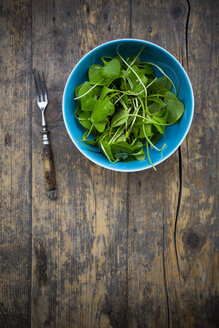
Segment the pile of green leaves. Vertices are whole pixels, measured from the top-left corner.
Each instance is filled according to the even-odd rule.
[[[165,132],[166,126],[174,124],[180,119],[184,111],[184,104],[178,99],[175,86],[171,80],[160,67],[152,63],[141,61],[139,56],[143,49],[135,57],[129,57],[125,60],[119,53],[117,57],[113,58],[109,57],[102,57],[103,66],[95,64],[90,67],[88,72],[89,80],[76,87],[75,92],[78,105],[75,114],[79,122],[86,130],[82,137],[82,141],[88,149],[92,151],[87,145],[98,146],[100,150],[108,159],[111,163],[115,163],[119,161],[128,162],[136,160],[144,160],[146,156],[143,148],[145,145],[148,158],[152,166],[154,167],[149,155],[149,146],[161,152],[165,145],[159,150],[155,145]],[[154,72],[154,66],[162,73],[161,77],[157,78]],[[92,140],[87,138],[91,135],[94,135]],[[170,91],[174,88],[174,93]]]

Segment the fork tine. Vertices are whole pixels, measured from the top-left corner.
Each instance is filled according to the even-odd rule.
[[[36,75],[36,71],[35,70],[33,71],[35,84],[36,92],[37,101],[39,102],[40,101],[39,96],[38,84]]]
[[[37,94],[37,99],[40,103],[41,102],[43,101],[43,97],[42,86],[39,72],[36,70],[35,69],[34,75],[36,88]]]
[[[37,70],[38,76],[38,80],[39,84],[38,82],[39,91],[39,95],[40,101],[43,101],[43,91],[42,84],[39,72]]]
[[[47,96],[47,91],[46,87],[45,80],[44,72],[42,70],[42,84],[44,92],[44,95],[45,101],[48,101]]]

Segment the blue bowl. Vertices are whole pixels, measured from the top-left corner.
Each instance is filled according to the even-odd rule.
[[[157,45],[143,40],[135,39],[120,39],[105,43],[95,48],[85,55],[78,63],[72,71],[65,86],[63,98],[63,115],[66,128],[72,140],[77,148],[89,159],[93,162],[105,168],[117,171],[131,172],[143,170],[152,167],[147,157],[142,161],[136,161],[128,163],[119,162],[114,164],[110,163],[104,155],[91,152],[84,147],[79,141],[86,130],[80,125],[74,115],[77,103],[74,99],[75,95],[75,87],[88,79],[88,70],[91,65],[95,64],[101,64],[101,56],[109,56],[113,57],[117,55],[116,51],[119,50],[120,54],[125,58],[132,56],[136,56],[139,51],[145,46],[145,48],[140,56],[141,60],[151,62],[160,66],[172,80],[177,87],[179,82],[179,92],[178,96],[185,105],[185,111],[182,117],[178,123],[166,128],[165,136],[160,139],[156,146],[160,149],[166,142],[166,146],[161,152],[150,149],[150,156],[152,161],[155,166],[162,162],[175,152],[185,138],[191,125],[194,111],[194,97],[191,83],[187,74],[181,65],[174,56],[164,49]],[[157,76],[163,75],[155,70]]]

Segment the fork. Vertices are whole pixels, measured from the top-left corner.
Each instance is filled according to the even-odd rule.
[[[45,118],[45,114],[44,113],[46,108],[48,104],[48,99],[45,81],[44,73],[42,71],[42,76],[41,78],[39,72],[35,70],[33,73],[34,73],[34,77],[36,89],[36,92],[37,104],[42,114],[42,125],[43,145],[43,149],[44,167],[45,173],[46,187],[49,198],[54,200],[57,198],[56,191],[55,173],[53,160],[52,155],[51,147],[49,142],[48,131]]]

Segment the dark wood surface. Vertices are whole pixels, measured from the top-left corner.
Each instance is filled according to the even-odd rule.
[[[218,258],[219,168],[218,144],[219,134],[219,2],[215,0],[162,0],[71,1],[67,0],[1,0],[0,5],[0,27],[1,119],[0,132],[1,142],[0,163],[1,181],[0,262],[0,328],[48,327],[97,328],[158,328],[162,327],[183,328],[211,328],[219,326]],[[182,64],[189,74],[195,93],[195,115],[191,129],[180,149],[158,167],[157,172],[150,170],[130,174],[114,172],[99,167],[84,158],[73,145],[65,129],[61,112],[62,92],[69,73],[80,58],[91,49],[105,41],[127,37],[139,38],[154,42],[169,50]],[[45,71],[50,103],[46,112],[55,164],[58,196],[57,202],[49,200],[46,195],[41,141],[40,112],[36,106],[32,72],[34,68]]]

